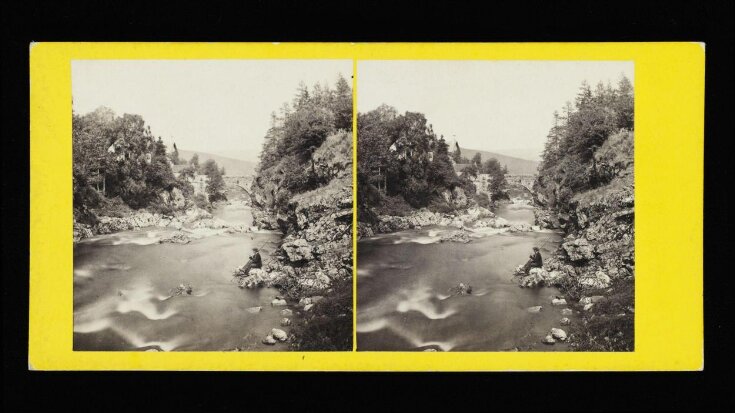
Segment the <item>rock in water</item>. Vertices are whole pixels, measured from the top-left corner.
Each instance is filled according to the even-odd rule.
[[[272,345],[276,344],[276,340],[275,339],[272,335],[268,335],[261,341],[265,344]]]
[[[560,320],[560,324],[563,326],[567,326],[571,324],[571,322],[569,318],[565,317]]]
[[[555,344],[556,340],[550,335],[547,335],[543,340],[542,342],[545,344],[551,345]]]
[[[604,299],[604,296],[596,295],[597,296],[592,296],[588,297],[584,296],[585,297],[580,298],[579,303],[580,305],[584,305],[592,303],[596,303]]]
[[[552,337],[561,341],[565,341],[567,339],[567,335],[565,331],[561,329],[557,328],[553,328],[552,327],[551,332]]]
[[[271,332],[271,336],[275,339],[282,342],[287,340],[288,336],[287,333],[283,330],[275,328],[273,328]]]
[[[565,299],[563,298],[553,298],[551,302],[552,304],[552,305],[556,306],[567,305],[567,303]]]
[[[292,322],[291,321],[289,318],[282,318],[280,322],[280,325],[283,326],[290,326]]]
[[[180,231],[175,233],[170,236],[159,239],[159,243],[168,243],[187,244],[191,241],[190,237],[185,233]]]
[[[566,316],[567,315],[572,315],[573,313],[573,311],[572,310],[568,308],[565,308],[561,310],[561,314]]]
[[[520,287],[530,288],[544,285],[548,276],[548,272],[542,268],[532,268],[527,276],[522,276],[519,281]]]
[[[527,308],[527,311],[531,313],[537,313],[541,312],[541,311],[543,307],[541,306],[535,306]]]
[[[287,304],[287,303],[284,299],[280,299],[276,298],[271,303],[272,306],[286,306]]]
[[[281,315],[284,316],[291,316],[293,315],[293,311],[290,309],[285,309],[281,310]]]
[[[261,312],[262,308],[261,306],[256,306],[258,307],[251,307],[246,310],[247,311],[252,314],[256,314],[260,312]]]
[[[441,235],[440,242],[453,242],[468,243],[471,241],[469,236],[467,232],[459,230],[460,231],[454,231]]]

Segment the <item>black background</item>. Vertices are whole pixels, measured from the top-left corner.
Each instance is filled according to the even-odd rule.
[[[421,407],[451,411],[473,408],[483,410],[603,410],[712,408],[725,410],[735,407],[729,332],[732,327],[732,268],[724,265],[733,244],[727,215],[733,178],[727,147],[733,138],[733,1],[541,2],[418,2],[408,3],[364,1],[310,4],[306,1],[176,2],[133,2],[28,1],[2,3],[2,116],[2,197],[3,405],[9,412],[40,407],[81,411],[181,409],[240,411],[411,410]],[[529,41],[696,41],[706,43],[705,256],[705,368],[703,372],[663,373],[517,373],[469,374],[277,373],[29,372],[27,362],[28,317],[29,139],[29,100],[28,53],[30,41],[471,41],[494,42]]]

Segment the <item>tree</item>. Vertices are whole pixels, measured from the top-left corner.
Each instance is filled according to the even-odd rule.
[[[333,106],[333,111],[335,115],[335,121],[334,125],[335,129],[352,130],[352,118],[353,112],[352,95],[352,91],[350,86],[346,79],[340,74],[337,81]]]
[[[303,104],[285,121],[284,128],[284,137],[280,152],[296,155],[300,162],[304,163],[308,160],[315,149],[319,147],[329,134],[334,131],[334,114],[327,109],[310,104]]]
[[[615,88],[610,84],[598,83],[593,92],[586,82],[582,83],[574,105],[567,103],[562,116],[554,113],[554,124],[548,135],[534,188],[550,201],[548,206],[562,209],[573,208],[570,202],[574,194],[594,188],[607,182],[599,171],[595,155],[596,151],[608,141],[609,137],[617,133],[622,129],[632,131],[634,106],[632,83],[623,75]]]
[[[173,164],[176,165],[180,165],[181,161],[179,157],[179,153],[176,145],[174,141],[173,146],[173,150],[170,155],[170,159]]]
[[[473,157],[471,161],[472,164],[478,165],[482,165],[482,158],[481,153],[477,152]]]
[[[200,169],[199,162],[199,155],[196,153],[195,152],[192,156],[192,157],[189,162],[189,164],[194,170],[194,171],[198,173]]]
[[[461,177],[464,178],[477,178],[479,171],[478,166],[477,168],[476,163],[471,163],[462,170]]]
[[[212,159],[207,159],[201,168],[203,172],[208,178],[206,189],[210,203],[222,199],[226,199],[224,192],[225,184],[220,170],[216,162]]]
[[[491,179],[490,187],[491,197],[493,201],[501,198],[505,195],[507,188],[507,182],[505,176],[507,172],[507,168],[501,165],[496,158],[489,158],[483,165],[483,172],[489,175]]]
[[[141,116],[128,114],[118,117],[109,109],[101,107],[92,112],[82,116],[72,114],[74,206],[78,208],[96,206],[101,197],[119,197],[129,206],[133,208],[145,207],[157,199],[160,192],[172,189],[177,183],[166,155],[166,147],[161,138],[154,139],[150,129]]]

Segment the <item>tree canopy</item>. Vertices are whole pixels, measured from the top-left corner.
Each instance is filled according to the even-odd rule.
[[[84,115],[72,114],[72,121],[74,203],[75,207],[83,206],[94,207],[102,197],[120,197],[129,207],[138,208],[147,206],[156,200],[161,190],[170,190],[180,184],[174,176],[166,151],[166,147],[160,137],[155,138],[141,116],[129,114],[118,116],[108,108],[101,107],[92,112]]]
[[[634,96],[632,83],[625,76],[621,76],[616,88],[609,84],[598,83],[593,90],[587,82],[583,82],[576,97],[574,104],[567,102],[561,114],[557,111],[553,115],[553,125],[548,134],[535,186],[538,191],[546,195],[552,207],[566,208],[572,196],[576,193],[597,187],[606,183],[597,166],[594,156],[595,152],[607,141],[610,136],[621,131],[632,131],[634,126]]]

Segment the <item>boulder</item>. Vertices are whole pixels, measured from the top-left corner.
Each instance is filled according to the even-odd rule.
[[[288,336],[286,332],[283,330],[275,328],[273,328],[270,335],[275,339],[282,342],[287,340]]]
[[[286,306],[287,304],[287,302],[283,299],[276,298],[271,302],[271,306]]]
[[[594,248],[590,245],[588,240],[584,238],[579,238],[572,241],[564,242],[562,245],[562,247],[571,261],[575,262],[586,261],[594,258]]]
[[[565,317],[560,320],[560,324],[563,326],[567,326],[571,324],[571,322],[569,318]]]
[[[588,297],[584,296],[579,300],[579,304],[581,305],[585,305],[591,303],[596,303],[604,299],[605,298],[604,296],[596,295],[597,296],[592,296]]]
[[[561,314],[566,316],[567,315],[572,315],[573,313],[573,311],[572,310],[568,308],[565,308],[561,310]]]
[[[544,285],[549,275],[547,271],[542,268],[533,268],[529,270],[529,274],[520,278],[519,283],[521,287],[530,288]],[[521,274],[522,272],[522,265],[521,268]]]
[[[264,344],[271,345],[275,345],[277,342],[275,338],[271,335],[269,333],[269,335],[265,337],[262,341]]]
[[[282,318],[280,322],[280,325],[283,326],[290,326],[292,323],[290,319],[288,318]]]
[[[543,307],[539,305],[540,306],[535,306],[527,308],[527,311],[531,313],[537,313],[541,312],[541,311]]]
[[[74,242],[78,242],[82,239],[92,237],[93,233],[91,227],[87,225],[75,222],[73,224],[73,238]]]
[[[461,187],[457,186],[452,190],[451,197],[451,204],[457,208],[465,208],[468,204],[468,199],[464,191]]]
[[[440,242],[453,242],[468,243],[471,241],[469,236],[467,232],[459,230],[460,231],[453,231],[440,235]]]
[[[542,341],[544,344],[551,345],[555,344],[556,340],[551,336],[553,335],[547,335]]]
[[[584,311],[588,311],[595,305],[592,303],[587,303],[589,304],[585,304],[583,308]]]
[[[261,312],[262,310],[262,306],[259,306],[255,307],[251,307],[245,310],[248,312],[252,314],[256,314]]]
[[[290,261],[294,262],[311,261],[314,257],[312,253],[312,247],[306,240],[302,239],[298,239],[293,241],[284,243],[281,247]]]
[[[304,311],[309,311],[313,306],[313,304],[308,304],[304,306]]]
[[[300,299],[299,304],[301,306],[305,306],[310,304],[314,304],[318,302],[323,299],[323,296],[313,296],[311,297],[307,297]]]
[[[565,341],[567,339],[567,335],[565,331],[561,329],[557,328],[553,328],[552,327],[551,332],[552,337],[556,339],[561,341]]]
[[[352,197],[347,197],[340,199],[337,203],[337,207],[341,209],[345,209],[352,208]]]
[[[598,271],[593,274],[585,274],[579,278],[579,284],[585,287],[590,288],[596,289],[607,288],[610,286],[611,280],[607,274],[602,271]]]
[[[187,244],[192,241],[188,234],[183,232],[179,231],[168,236],[164,237],[159,240],[159,243],[170,243],[183,244]]]
[[[285,309],[281,310],[281,315],[284,316],[291,316],[293,315],[293,311],[290,309]]]
[[[553,304],[551,305],[558,306],[567,305],[567,301],[563,298],[553,298],[551,302]]]

